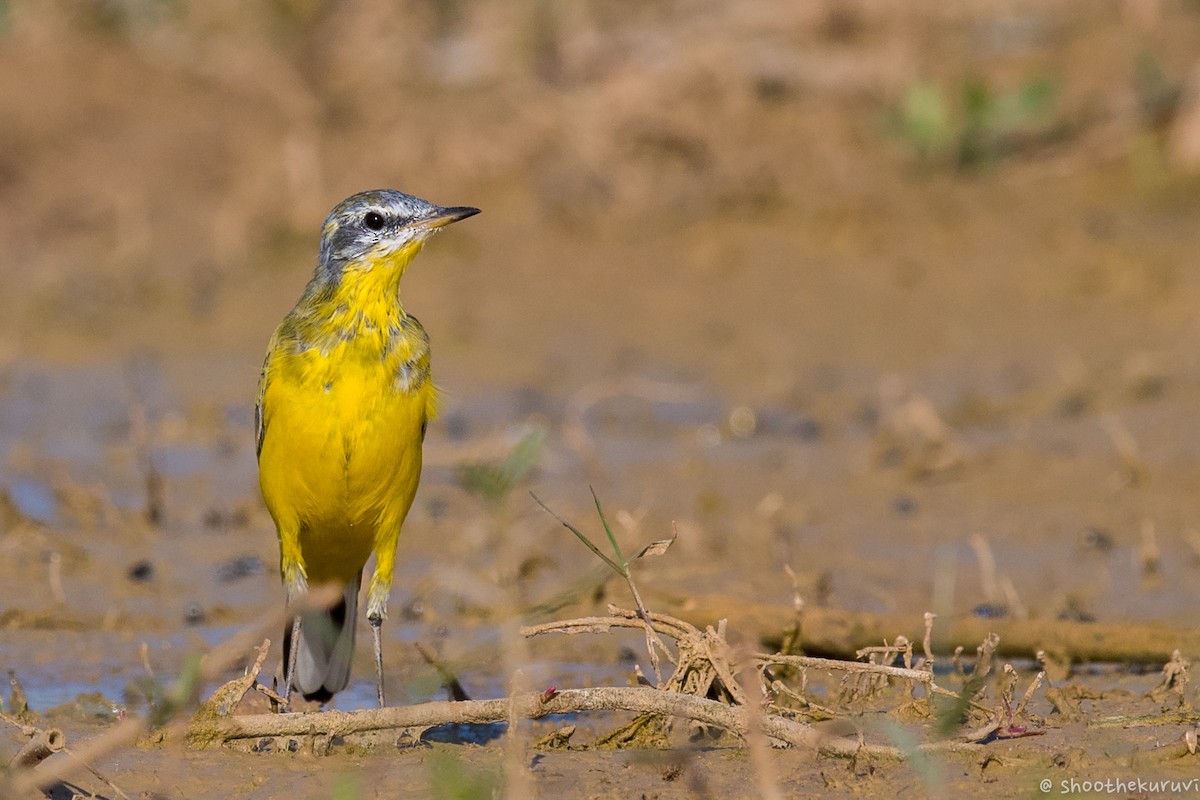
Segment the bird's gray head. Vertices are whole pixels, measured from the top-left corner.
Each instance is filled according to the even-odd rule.
[[[411,195],[393,190],[372,190],[356,194],[344,200],[335,207],[327,218],[322,231],[317,277],[336,283],[347,268],[372,269],[378,262],[398,259],[407,262],[429,236],[446,225],[478,213],[478,209],[469,207],[441,207]]]

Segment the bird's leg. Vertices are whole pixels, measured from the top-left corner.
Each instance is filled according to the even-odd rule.
[[[298,559],[289,559],[285,558],[282,569],[289,607],[294,607],[299,598],[307,592],[308,587],[306,574],[302,562]],[[288,712],[290,704],[290,699],[299,651],[301,627],[301,616],[296,613],[292,623],[289,651],[287,657],[283,691],[284,705],[281,711]]]
[[[382,624],[387,615],[386,609],[393,578],[396,538],[400,528],[397,526],[384,529],[392,532],[377,543],[375,552],[376,562],[368,594],[367,617],[372,629],[377,681],[377,697],[380,708],[384,707],[385,702],[384,689],[381,630]]]
[[[294,674],[298,657],[301,625],[301,618],[298,614],[293,621],[291,632],[290,650],[288,655],[286,672],[284,680],[284,690],[282,694],[285,702],[281,710],[285,713],[289,712],[290,696],[293,685]]]
[[[384,708],[385,702],[382,651],[381,628],[384,615],[380,613],[368,612],[368,620],[372,629],[377,682],[377,696],[379,707]]]

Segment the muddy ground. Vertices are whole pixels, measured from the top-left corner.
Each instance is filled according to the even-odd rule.
[[[590,533],[600,533],[587,487],[594,486],[627,548],[680,531],[668,555],[638,565],[640,585],[659,596],[722,596],[741,642],[773,631],[738,629],[739,602],[791,604],[790,566],[806,603],[863,612],[974,614],[1193,627],[1200,602],[1200,172],[1200,12],[1194,3],[1128,0],[1081,8],[1070,2],[746,2],[590,0],[574,4],[282,0],[248,12],[237,3],[0,3],[0,663],[18,676],[33,709],[77,744],[112,724],[116,710],[145,714],[150,683],[175,677],[187,658],[260,618],[280,596],[273,529],[256,490],[251,408],[265,342],[310,275],[320,221],[339,198],[381,185],[484,211],[433,241],[404,279],[403,298],[429,331],[445,409],[428,434],[424,480],[403,537],[385,644],[396,703],[442,696],[411,642],[435,646],[475,697],[499,696],[508,679],[502,651],[513,613],[569,595],[560,618],[629,602],[619,582],[596,595],[596,561],[532,502],[528,489]],[[1028,722],[1046,733],[907,764],[848,762],[791,750],[770,754],[783,793],[957,793],[968,784],[1002,796],[1037,794],[1040,780],[1191,777],[1195,759],[1158,763],[1148,753],[1181,741],[1193,723],[1103,727],[1104,718],[1190,708],[1192,687],[1165,703],[1147,697],[1161,665],[1081,665],[1060,680],[1093,695],[1069,724],[1037,693]],[[506,767],[503,746],[452,742],[318,756],[143,745],[109,754],[94,765],[131,797],[277,797],[486,796]],[[535,788],[547,797],[758,797],[764,770],[727,740],[663,751],[525,753]],[[644,651],[637,636],[530,642],[521,660],[532,685],[625,685]],[[474,492],[462,465],[499,462],[527,435],[543,437],[534,468],[501,498]],[[931,723],[894,720],[905,696],[847,716],[875,742],[932,741]],[[370,654],[360,647],[354,683],[335,705],[350,710],[372,703]],[[114,791],[86,773],[73,785],[109,798]],[[1018,663],[1022,689],[1034,673],[1032,653]],[[595,733],[621,721],[574,720]]]

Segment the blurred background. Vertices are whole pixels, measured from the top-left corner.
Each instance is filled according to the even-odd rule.
[[[810,603],[858,610],[995,614],[1086,620],[1159,619],[1190,625],[1200,600],[1200,3],[1190,0],[1057,1],[691,0],[275,0],[252,4],[221,0],[0,1],[0,565],[0,624],[31,641],[65,627],[98,636],[35,666],[46,692],[89,663],[100,677],[127,672],[140,636],[168,664],[197,636],[208,641],[277,601],[275,534],[258,495],[251,424],[258,373],[268,337],[312,273],[321,221],[335,202],[360,189],[387,187],[484,212],[434,240],[404,279],[403,299],[429,331],[445,410],[429,432],[425,478],[401,543],[393,638],[412,623],[494,619],[496,587],[515,588],[522,607],[586,584],[592,557],[532,503],[526,489],[590,533],[600,531],[587,486],[593,486],[627,549],[680,530],[671,552],[638,568],[651,590],[789,604],[795,589]]]

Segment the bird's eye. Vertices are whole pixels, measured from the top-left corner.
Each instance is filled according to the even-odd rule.
[[[379,213],[375,211],[368,211],[363,218],[363,225],[368,229],[374,231],[381,231],[385,226],[385,221],[383,216]]]

